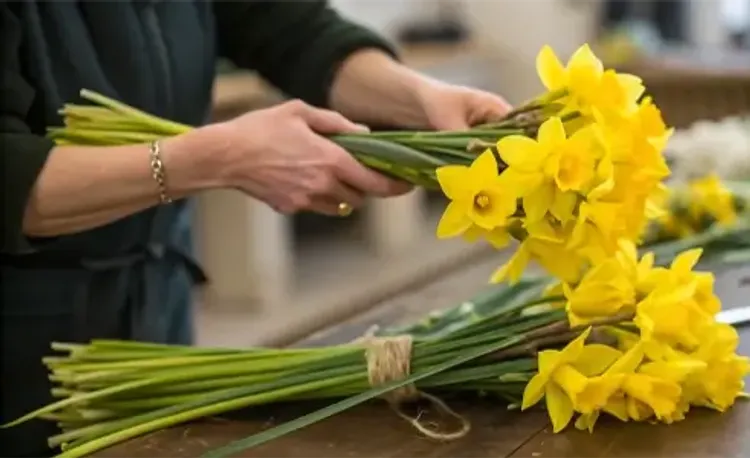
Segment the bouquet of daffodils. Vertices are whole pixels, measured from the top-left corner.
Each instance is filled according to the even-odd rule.
[[[715,321],[721,305],[713,290],[713,274],[693,270],[703,251],[699,248],[686,250],[654,243],[643,253],[637,251],[652,219],[664,214],[665,178],[670,174],[662,151],[671,133],[637,77],[605,69],[587,46],[582,46],[564,66],[549,47],[542,48],[537,61],[538,74],[548,91],[494,123],[459,132],[383,132],[331,137],[367,165],[419,185],[440,188],[450,201],[438,226],[438,236],[486,240],[500,249],[518,241],[511,259],[492,276],[498,288],[426,323],[378,332],[348,344],[315,349],[205,349],[132,342],[94,341],[87,345],[55,344],[53,348],[68,354],[46,358],[58,400],[5,426],[41,417],[60,423],[62,433],[49,439],[52,446],[62,446],[62,457],[81,457],[127,439],[195,419],[267,403],[322,398],[341,399],[318,411],[208,453],[221,458],[289,433],[371,399],[383,398],[421,433],[444,441],[464,435],[471,424],[442,400],[447,393],[485,392],[525,410],[544,400],[555,432],[571,424],[590,431],[602,415],[626,421],[676,422],[697,406],[725,412],[743,392],[743,378],[750,370],[747,359],[736,355],[737,334],[732,327]],[[183,132],[191,128],[159,119],[95,94],[83,93],[100,107],[65,107],[66,126],[50,132],[60,143],[109,144],[140,142]],[[406,412],[405,405],[421,400],[458,419],[456,429],[437,428]],[[549,276],[534,279],[523,275],[531,261],[542,266]],[[659,248],[670,260],[657,260]]]

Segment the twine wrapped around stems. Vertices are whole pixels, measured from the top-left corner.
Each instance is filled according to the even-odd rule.
[[[470,430],[470,424],[468,420],[453,410],[442,400],[432,395],[419,391],[415,385],[411,384],[389,391],[383,396],[398,415],[407,421],[425,436],[436,440],[447,441],[458,439],[465,436]],[[366,357],[369,383],[373,387],[379,386],[407,378],[411,371],[412,337],[407,335],[388,337],[374,337],[372,330],[359,340],[364,344]],[[421,420],[421,415],[412,416],[406,413],[403,408],[404,404],[419,401],[427,401],[443,415],[452,417],[460,421],[460,426],[456,431],[450,432],[437,431],[426,426]]]

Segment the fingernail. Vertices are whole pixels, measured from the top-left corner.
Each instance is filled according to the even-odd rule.
[[[363,124],[356,123],[358,124],[355,125],[359,128],[358,129],[364,132],[368,132],[370,131],[369,127]]]

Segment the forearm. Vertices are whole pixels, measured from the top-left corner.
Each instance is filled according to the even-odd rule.
[[[331,105],[333,109],[356,121],[369,124],[392,125],[407,128],[425,128],[429,126],[420,101],[420,93],[428,86],[438,83],[398,62],[384,52],[372,49],[355,52],[344,61],[335,77],[331,93]]]
[[[159,204],[159,187],[153,178],[148,144],[111,147],[88,147],[66,146],[57,147],[52,150],[31,192],[25,210],[23,224],[24,234],[31,237],[47,237],[79,232],[109,223]],[[175,199],[182,198],[201,190],[219,186],[209,150],[210,146],[199,131],[186,135],[164,140],[161,145],[161,152],[166,172],[169,196]]]

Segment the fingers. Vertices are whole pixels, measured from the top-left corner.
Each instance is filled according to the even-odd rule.
[[[384,175],[370,169],[361,164],[349,153],[342,149],[343,154],[339,155],[335,164],[334,172],[339,179],[353,187],[373,196],[380,197],[390,197],[404,194],[408,192],[412,189],[411,185],[407,183],[389,178]]]
[[[323,134],[350,133],[359,133],[368,131],[366,126],[352,122],[342,115],[334,111],[321,109],[313,107],[300,101],[293,101],[288,103],[289,109],[306,122],[307,125],[314,131]]]
[[[469,122],[473,125],[501,120],[513,107],[503,98],[497,95],[488,92],[484,92],[479,95],[477,100],[474,105],[476,107],[472,114],[473,114],[472,118]]]

